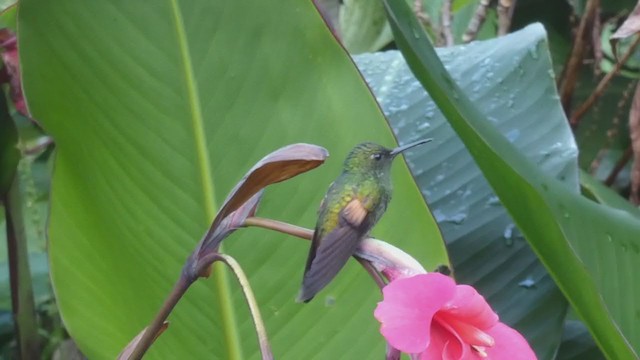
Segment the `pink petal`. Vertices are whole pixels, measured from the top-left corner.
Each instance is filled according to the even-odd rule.
[[[465,319],[459,319],[453,316],[447,316],[447,314],[438,313],[435,317],[436,321],[441,324],[451,332],[461,339],[465,344],[478,346],[489,347],[493,346],[495,344],[495,340],[488,334],[484,331],[463,320]]]
[[[432,331],[431,342],[426,350],[420,354],[420,360],[427,360],[441,359],[445,360],[461,360],[474,359],[468,345],[463,343],[462,340],[449,330],[442,326],[438,323],[434,322],[431,331]]]
[[[0,30],[0,38],[2,42],[0,46],[4,51],[0,55],[4,64],[4,68],[9,78],[11,97],[17,110],[25,116],[29,116],[24,100],[24,97],[22,92],[21,81],[19,55],[16,37],[11,30],[5,28]]]
[[[431,340],[428,347],[420,355],[420,360],[425,360],[442,359],[444,349],[446,345],[453,337],[452,335],[438,324],[434,323],[431,329]]]
[[[383,301],[379,303],[373,315],[382,323],[381,332],[390,345],[406,353],[421,353],[426,349],[430,342],[431,325],[435,314],[441,307],[453,298],[455,291],[455,282],[449,277],[436,273],[429,273],[406,278],[397,279],[386,286],[383,290]]]
[[[520,333],[503,323],[500,322],[487,331],[495,340],[495,345],[490,348],[486,348],[486,352],[490,360],[533,360],[538,359],[526,340]]]
[[[454,297],[450,302],[446,304],[442,312],[447,314],[447,316],[452,316],[481,330],[488,329],[494,326],[499,320],[498,316],[491,308],[482,295],[479,294],[473,287],[466,285],[457,285]]]

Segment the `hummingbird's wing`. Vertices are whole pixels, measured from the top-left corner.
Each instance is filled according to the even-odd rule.
[[[355,251],[360,241],[373,225],[373,218],[360,200],[356,198],[352,200],[340,211],[338,225],[326,235],[316,230],[307,262],[301,290],[297,301],[308,302],[335,277]]]

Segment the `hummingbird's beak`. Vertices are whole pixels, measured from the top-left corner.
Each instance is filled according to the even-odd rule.
[[[434,139],[428,138],[430,139],[424,139],[402,146],[398,147],[394,149],[389,154],[393,157],[404,151],[414,147],[420,145],[427,143],[433,140]]]

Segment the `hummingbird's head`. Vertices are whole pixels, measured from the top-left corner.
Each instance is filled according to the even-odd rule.
[[[391,150],[372,142],[367,142],[356,145],[351,151],[347,157],[344,164],[344,170],[351,172],[371,172],[380,176],[388,174],[393,160],[396,156],[405,150],[425,143],[431,141],[431,139],[426,139],[405,145]]]

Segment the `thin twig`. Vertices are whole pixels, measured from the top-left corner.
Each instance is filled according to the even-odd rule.
[[[632,147],[630,145],[618,160],[608,176],[604,182],[605,186],[611,187],[614,183],[622,169],[623,169],[632,157],[633,153]]]
[[[137,344],[129,358],[131,360],[137,360],[141,359],[153,342],[157,335],[164,325],[165,321],[175,306],[185,293],[195,279],[190,279],[185,276],[183,272],[163,305],[151,324],[147,328],[139,342]]]
[[[267,335],[266,328],[262,319],[256,299],[246,275],[237,261],[229,255],[217,253],[213,253],[203,256],[201,260],[203,264],[208,264],[207,266],[217,261],[220,261],[227,265],[233,272],[239,282],[252,317],[256,331],[263,360],[273,360],[273,355],[269,343]]]
[[[622,92],[620,97],[616,105],[616,112],[611,121],[611,127],[606,132],[606,136],[605,143],[600,147],[601,149],[589,167],[589,173],[594,174],[600,166],[601,161],[606,154],[606,151],[615,140],[619,133],[619,129],[620,119],[624,112],[626,105],[629,100],[637,82],[630,81],[626,88]],[[599,105],[595,104],[593,110],[595,112],[594,116],[599,116],[597,113],[599,109]]]
[[[430,19],[428,15],[424,10],[423,5],[423,1],[421,0],[414,0],[414,7],[413,9],[415,14],[417,18],[422,24],[424,27],[431,28],[431,23]]]
[[[591,28],[592,20],[596,14],[599,7],[599,0],[588,0],[585,7],[585,11],[580,21],[574,40],[574,44],[566,66],[559,81],[559,89],[561,101],[564,111],[568,114],[570,110],[574,91],[583,61],[585,50],[588,44],[587,39],[587,30]]]
[[[598,7],[594,16],[592,31],[592,46],[594,57],[594,75],[599,76],[602,71],[600,66],[602,62],[603,56],[601,41],[602,28],[601,13],[601,9]]]
[[[596,88],[585,102],[574,112],[572,114],[570,121],[571,126],[575,128],[584,114],[588,111],[602,94],[609,84],[612,78],[619,72],[622,67],[634,53],[636,48],[640,43],[640,37],[637,37],[636,39],[621,59],[617,62],[612,70],[606,76],[601,79]]]
[[[443,41],[445,46],[449,47],[454,45],[454,39],[451,27],[452,17],[452,0],[444,0],[442,5],[441,16],[442,20],[441,33]]]
[[[633,154],[633,160],[631,168],[631,190],[629,199],[636,207],[640,202],[640,82],[637,82],[632,101],[630,110],[629,111],[628,119],[629,132],[631,140],[631,146]]]
[[[468,43],[476,38],[477,34],[485,20],[488,6],[490,5],[490,0],[481,0],[473,16],[470,21],[468,26],[462,38],[463,42]]]
[[[313,232],[312,230],[293,225],[275,220],[262,218],[258,217],[249,217],[244,221],[243,226],[252,226],[264,228],[276,231],[287,234],[304,239],[309,240],[313,238]]]
[[[498,17],[498,36],[502,36],[506,35],[509,31],[511,24],[513,11],[512,10],[515,5],[515,0],[499,0],[497,9]]]

